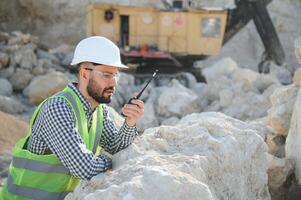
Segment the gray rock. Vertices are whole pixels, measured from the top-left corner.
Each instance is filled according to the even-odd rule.
[[[38,37],[28,34],[25,34],[19,31],[14,31],[10,34],[13,35],[9,38],[8,43],[10,45],[14,45],[18,46],[17,45],[21,46],[26,44],[31,43],[37,44],[39,41]]]
[[[275,84],[281,85],[279,81],[275,76],[268,74],[260,74],[260,76],[253,82],[253,86],[261,93],[262,93],[268,88],[272,85]]]
[[[5,53],[0,52],[0,70],[2,68],[6,68],[9,63],[9,56]]]
[[[24,111],[25,109],[25,107],[18,101],[10,97],[2,96],[0,96],[0,111],[1,111],[12,114],[20,113]]]
[[[54,55],[46,51],[42,50],[40,50],[38,48],[37,53],[37,58],[40,59],[44,59],[51,60],[51,62],[56,64],[60,64],[60,62],[58,58]]]
[[[12,93],[12,85],[10,83],[7,79],[4,79],[0,78],[0,95],[3,96],[10,96]]]
[[[186,72],[184,73],[180,73],[177,78],[181,84],[187,87],[188,88],[193,88],[197,82],[196,78],[190,73]]]
[[[25,69],[17,68],[16,71],[13,75],[9,80],[10,81],[12,85],[14,90],[23,90],[30,82],[33,77],[33,76],[29,71]]]
[[[13,75],[15,72],[15,66],[11,64],[8,68],[2,69],[0,71],[0,78],[4,78],[8,79],[13,76]]]
[[[281,83],[285,85],[291,84],[292,82],[292,75],[290,71],[284,66],[279,66],[272,62],[269,67],[270,69],[270,74],[274,74],[276,76],[280,83]]]
[[[39,64],[31,70],[31,73],[36,76],[39,75],[44,75],[45,74],[47,70],[42,67],[44,66]]]
[[[192,88],[192,89],[195,93],[196,94],[198,95],[198,104],[200,108],[201,111],[205,109],[208,106],[209,102],[208,98],[205,96],[206,88],[208,85],[204,83],[199,82],[201,83],[196,83]]]
[[[58,47],[54,48],[53,48],[49,51],[50,53],[55,55],[59,58],[62,59],[68,54],[71,52],[73,52],[74,48],[67,44],[60,44]]]
[[[38,66],[39,66],[44,69],[52,69],[53,67],[52,68],[53,64],[52,61],[50,59],[40,58],[42,59],[38,59]]]
[[[37,66],[37,58],[32,47],[24,47],[15,52],[14,57],[16,63],[22,68],[27,69],[31,69]]]

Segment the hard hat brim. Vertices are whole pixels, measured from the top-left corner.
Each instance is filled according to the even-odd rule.
[[[120,68],[129,68],[129,67],[121,63],[109,63],[107,64],[103,63],[99,63],[99,65],[103,65],[115,67]],[[73,66],[77,65],[83,62],[92,62],[90,61],[84,61],[78,62],[76,61],[72,61],[70,65]]]

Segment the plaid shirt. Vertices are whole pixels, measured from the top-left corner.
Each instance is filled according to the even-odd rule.
[[[54,98],[46,101],[42,107],[32,127],[32,133],[29,140],[28,146],[28,150],[36,154],[45,154],[54,153],[60,160],[65,167],[75,176],[84,180],[89,180],[94,176],[102,172],[105,172],[111,164],[111,160],[107,155],[94,156],[92,152],[86,148],[80,135],[75,128],[76,124],[74,115],[70,106],[61,98]],[[109,108],[105,105],[103,105],[103,133],[99,143],[104,149],[106,151],[113,154],[125,148],[130,145],[138,134],[136,127],[129,127],[125,122],[119,131],[109,116]],[[75,83],[67,85],[79,96],[80,100],[84,107],[89,128],[91,127],[92,115],[95,110],[92,110],[90,104],[78,90]]]

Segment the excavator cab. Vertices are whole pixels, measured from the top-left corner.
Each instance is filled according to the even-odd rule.
[[[227,15],[227,11],[219,9],[205,8],[199,10],[183,8],[180,3],[175,3],[173,9],[160,10],[148,7],[142,7],[126,6],[100,3],[96,3],[89,6],[88,11],[88,22],[87,35],[101,35],[110,39],[120,46],[122,55],[124,62],[141,64],[157,60],[158,62],[169,61],[178,67],[182,65],[176,57],[213,55],[217,54],[222,46],[224,34],[226,26]]]

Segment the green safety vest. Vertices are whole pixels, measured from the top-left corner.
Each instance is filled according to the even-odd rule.
[[[41,107],[46,100],[44,100],[36,109],[31,119],[29,132],[27,136],[18,141],[13,150],[13,158],[9,168],[9,175],[0,195],[0,200],[23,200],[27,199],[42,200],[50,200],[63,199],[69,192],[73,191],[78,184],[80,180],[74,176],[70,174],[69,170],[65,168],[55,154],[43,155],[34,154],[27,150],[27,143],[31,134],[31,129],[37,115]],[[99,155],[101,150],[99,143],[103,127],[103,116],[102,105],[98,106],[93,115],[91,129],[88,131],[87,121],[84,110],[79,98],[71,88],[66,87],[63,91],[49,98],[62,98],[69,104],[72,109],[76,119],[76,126],[87,148],[92,151],[95,155]]]

